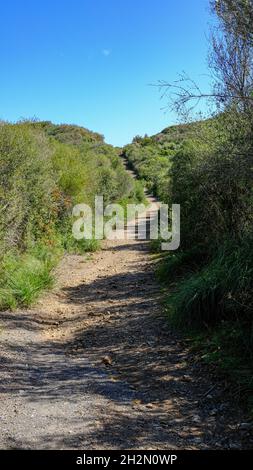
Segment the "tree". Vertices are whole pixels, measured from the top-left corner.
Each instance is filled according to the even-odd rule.
[[[197,83],[184,73],[182,73],[177,81],[172,83],[160,82],[160,86],[163,91],[164,95],[169,96],[169,106],[181,114],[191,110],[196,107],[201,100],[206,100],[210,99],[215,100],[219,107],[224,109],[234,107],[241,111],[241,110],[253,113],[253,0],[211,0],[211,4],[213,11],[218,18],[219,22],[219,26],[213,29],[211,36],[211,49],[209,57],[209,63],[214,83],[213,89],[210,93],[206,93],[201,90]]]
[[[219,19],[219,29],[214,31],[211,36],[212,49],[210,53],[210,65],[215,81],[214,90],[214,94],[219,104],[225,105],[226,107],[234,105],[240,110],[252,112],[253,100],[253,25],[249,23],[249,19],[253,16],[253,2],[246,0],[236,1],[218,0],[212,5]]]
[[[228,29],[240,36],[245,38],[253,44],[253,0],[212,0],[211,4],[213,9],[217,15],[226,27]]]

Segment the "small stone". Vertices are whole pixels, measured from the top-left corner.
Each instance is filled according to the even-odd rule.
[[[243,430],[248,430],[252,429],[252,423],[243,422],[245,423],[241,423],[239,426],[240,429]]]
[[[202,443],[202,438],[198,437],[194,437],[192,440],[192,441],[194,444],[198,444]]]
[[[192,421],[197,424],[201,423],[201,419],[200,416],[197,415],[193,417]]]
[[[191,382],[191,377],[187,375],[183,375],[183,380],[186,382]]]
[[[105,365],[110,366],[112,363],[112,358],[109,356],[104,356],[102,359],[102,361]]]
[[[155,408],[154,407],[154,404],[150,403],[148,403],[147,405],[146,403],[146,408],[151,409]]]
[[[133,399],[135,400],[132,400],[132,404],[135,405],[141,405],[142,401],[141,403],[141,400],[137,399]]]
[[[230,449],[233,450],[239,450],[240,448],[241,447],[237,444],[231,443],[229,446]]]
[[[120,379],[119,378],[114,376],[110,376],[110,380],[114,382],[118,382]]]

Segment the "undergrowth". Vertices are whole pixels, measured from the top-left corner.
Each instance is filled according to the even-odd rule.
[[[99,240],[75,240],[72,234],[73,217],[72,210],[76,204],[88,204],[93,210],[95,196],[103,196],[105,204],[123,201],[125,205],[129,202],[138,202],[144,199],[143,187],[140,182],[135,182],[125,170],[117,149],[105,143],[101,135],[73,125],[55,125],[50,122],[24,121],[14,124],[0,122],[0,309],[13,309],[19,306],[29,306],[34,302],[42,290],[51,286],[53,282],[53,269],[64,252],[80,254],[96,251],[100,246]]]
[[[158,269],[158,277],[171,290],[164,301],[170,324],[184,332],[186,336],[191,338],[194,348],[200,351],[202,359],[208,364],[214,367],[236,384],[238,396],[246,395],[251,405],[251,397],[253,390],[253,240],[251,236],[239,242],[226,242],[211,258],[197,257],[195,250],[166,255]]]

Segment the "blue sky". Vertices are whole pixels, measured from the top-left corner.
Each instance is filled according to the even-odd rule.
[[[137,134],[152,134],[177,121],[172,113],[165,114],[161,109],[166,103],[161,101],[158,89],[148,85],[159,80],[175,80],[179,72],[185,71],[208,89],[207,64],[209,11],[208,0],[34,0],[11,0],[1,3],[0,24],[0,50],[1,62],[0,85],[0,119],[13,121],[35,116],[42,120],[50,120],[54,122],[75,123],[104,134],[107,142],[117,145],[127,144]]]

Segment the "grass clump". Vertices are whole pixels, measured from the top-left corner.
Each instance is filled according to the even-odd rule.
[[[219,324],[225,320],[238,320],[249,328],[250,336],[251,337],[253,325],[253,319],[252,315],[253,307],[253,296],[252,292],[253,282],[253,239],[251,238],[236,247],[230,243],[224,246],[211,261],[199,271],[185,278],[178,284],[175,292],[171,294],[168,301],[172,309],[175,322],[187,326],[200,327],[207,327]]]
[[[200,353],[202,359],[214,370],[218,371],[236,385],[235,394],[238,394],[238,398],[247,397],[247,401],[252,409],[251,396],[253,392],[253,240],[250,236],[237,244],[229,242],[222,247],[213,258],[198,267],[195,259],[188,258],[188,254],[180,253],[165,258],[158,271],[160,278],[170,285],[170,294],[166,297],[165,306],[170,324],[184,332],[187,337],[191,339],[194,350]]]
[[[53,282],[52,269],[54,265],[53,261],[50,256],[46,257],[37,257],[32,254],[28,254],[20,255],[16,253],[10,253],[2,259],[1,268],[0,295],[0,309],[13,309],[19,306],[28,307],[37,299],[41,291],[52,286]]]

